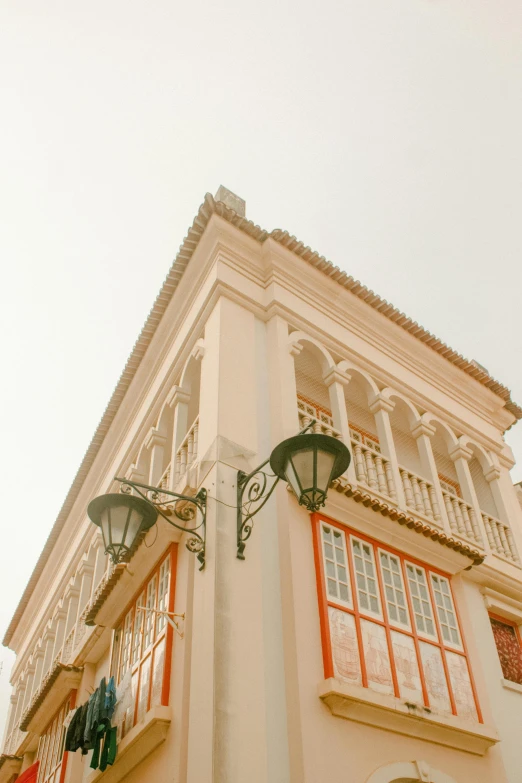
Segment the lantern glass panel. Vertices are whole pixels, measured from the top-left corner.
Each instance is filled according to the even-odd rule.
[[[298,490],[295,494],[299,497],[303,489],[308,489],[314,486],[314,462],[315,450],[309,448],[300,450],[289,456],[287,467],[287,477],[293,488],[293,483],[288,474],[288,466],[291,465],[296,475]]]
[[[317,450],[317,474],[315,486],[320,490],[326,493],[328,489],[336,457],[335,454],[321,450]]]

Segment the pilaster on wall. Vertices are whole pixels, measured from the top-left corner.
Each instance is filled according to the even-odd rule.
[[[186,390],[179,386],[174,386],[171,391],[168,401],[169,406],[173,409],[173,433],[172,442],[170,478],[168,490],[174,491],[177,479],[177,452],[184,438],[188,428],[188,412],[190,397],[190,393]]]
[[[165,455],[166,437],[153,427],[149,433],[145,446],[150,452],[149,472],[148,483],[155,487],[159,482],[163,473],[164,457]]]

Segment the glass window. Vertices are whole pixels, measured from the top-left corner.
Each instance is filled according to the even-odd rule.
[[[427,582],[424,569],[407,562],[406,567],[406,571],[409,584],[413,611],[417,630],[419,634],[426,635],[432,638],[436,638],[435,626]]]
[[[441,631],[443,638],[446,643],[461,646],[459,633],[452,599],[448,580],[441,576],[434,574],[431,575],[433,589]]]
[[[380,607],[378,594],[377,579],[374,560],[373,549],[369,544],[352,537],[352,551],[353,555],[356,585],[359,607],[360,611],[367,612],[380,616]]]
[[[127,611],[121,624],[115,631],[115,639],[122,638],[119,647],[115,644],[113,663],[117,684],[123,683],[130,689],[132,706],[126,712],[119,727],[122,738],[135,723],[140,721],[152,706],[168,703],[168,684],[166,680],[168,669],[165,665],[167,656],[171,654],[172,640],[172,627],[167,623],[165,613],[173,611],[174,599],[174,580],[171,575],[174,549],[172,549],[148,578],[139,594]]]
[[[70,709],[70,698],[69,696],[40,738],[38,747],[37,758],[40,762],[38,770],[38,783],[54,783],[60,780],[62,768],[67,763],[64,759],[64,747],[66,731],[63,724]]]
[[[401,566],[399,558],[380,549],[379,554],[388,618],[391,624],[410,627],[406,597],[401,570]]]
[[[343,533],[336,528],[324,524],[321,526],[323,559],[327,591],[330,598],[345,604],[350,605],[350,592],[345,537]]]
[[[427,707],[432,714],[453,714],[468,722],[482,722],[472,677],[457,616],[449,578],[428,566],[405,558],[401,553],[353,533],[339,524],[315,516],[316,555],[323,558],[324,582],[319,595],[323,629],[329,637],[324,649],[325,677],[333,677]],[[522,657],[520,643],[514,644],[518,631],[511,627],[494,630],[495,636],[502,637],[502,649],[506,651],[503,666],[504,676],[522,682]],[[346,592],[352,601],[343,603],[340,597],[339,564],[343,566],[342,577],[346,590],[354,583],[355,594]],[[350,558],[346,558],[346,537],[350,535]]]

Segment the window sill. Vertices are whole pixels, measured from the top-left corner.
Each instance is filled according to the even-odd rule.
[[[478,755],[484,755],[491,746],[498,742],[498,737],[492,728],[479,723],[469,724],[454,716],[434,715],[413,707],[409,708],[399,699],[331,678],[324,681],[319,688],[319,696],[335,716],[416,738],[447,746]]]
[[[514,692],[522,693],[522,684],[521,684],[502,678],[501,681],[503,687],[509,690],[516,691]]]
[[[146,715],[143,721],[136,725],[119,743],[115,762],[104,771],[94,770],[87,776],[86,783],[94,783],[103,778],[103,783],[116,783],[123,779],[165,740],[171,721],[170,707],[160,706],[151,709]]]

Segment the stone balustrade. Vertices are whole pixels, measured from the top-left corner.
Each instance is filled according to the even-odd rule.
[[[434,485],[432,483],[399,465],[399,469],[407,508],[423,515],[429,519],[441,524],[442,519]]]
[[[472,506],[464,501],[456,495],[442,488],[442,493],[444,505],[451,530],[453,533],[483,547],[483,541],[475,511]]]
[[[327,414],[319,408],[312,405],[298,396],[297,401],[299,425],[300,429],[307,427],[314,421],[312,432],[322,434],[341,439],[341,435],[340,431],[334,427],[333,421],[332,417]]]
[[[520,564],[520,558],[515,545],[510,527],[506,524],[495,518],[483,513],[482,518],[491,551],[515,564]]]
[[[354,439],[352,431],[352,438],[351,443],[357,481],[376,491],[396,501],[397,497],[393,476],[392,467],[390,461],[382,456],[379,452],[362,442],[362,439]]]

